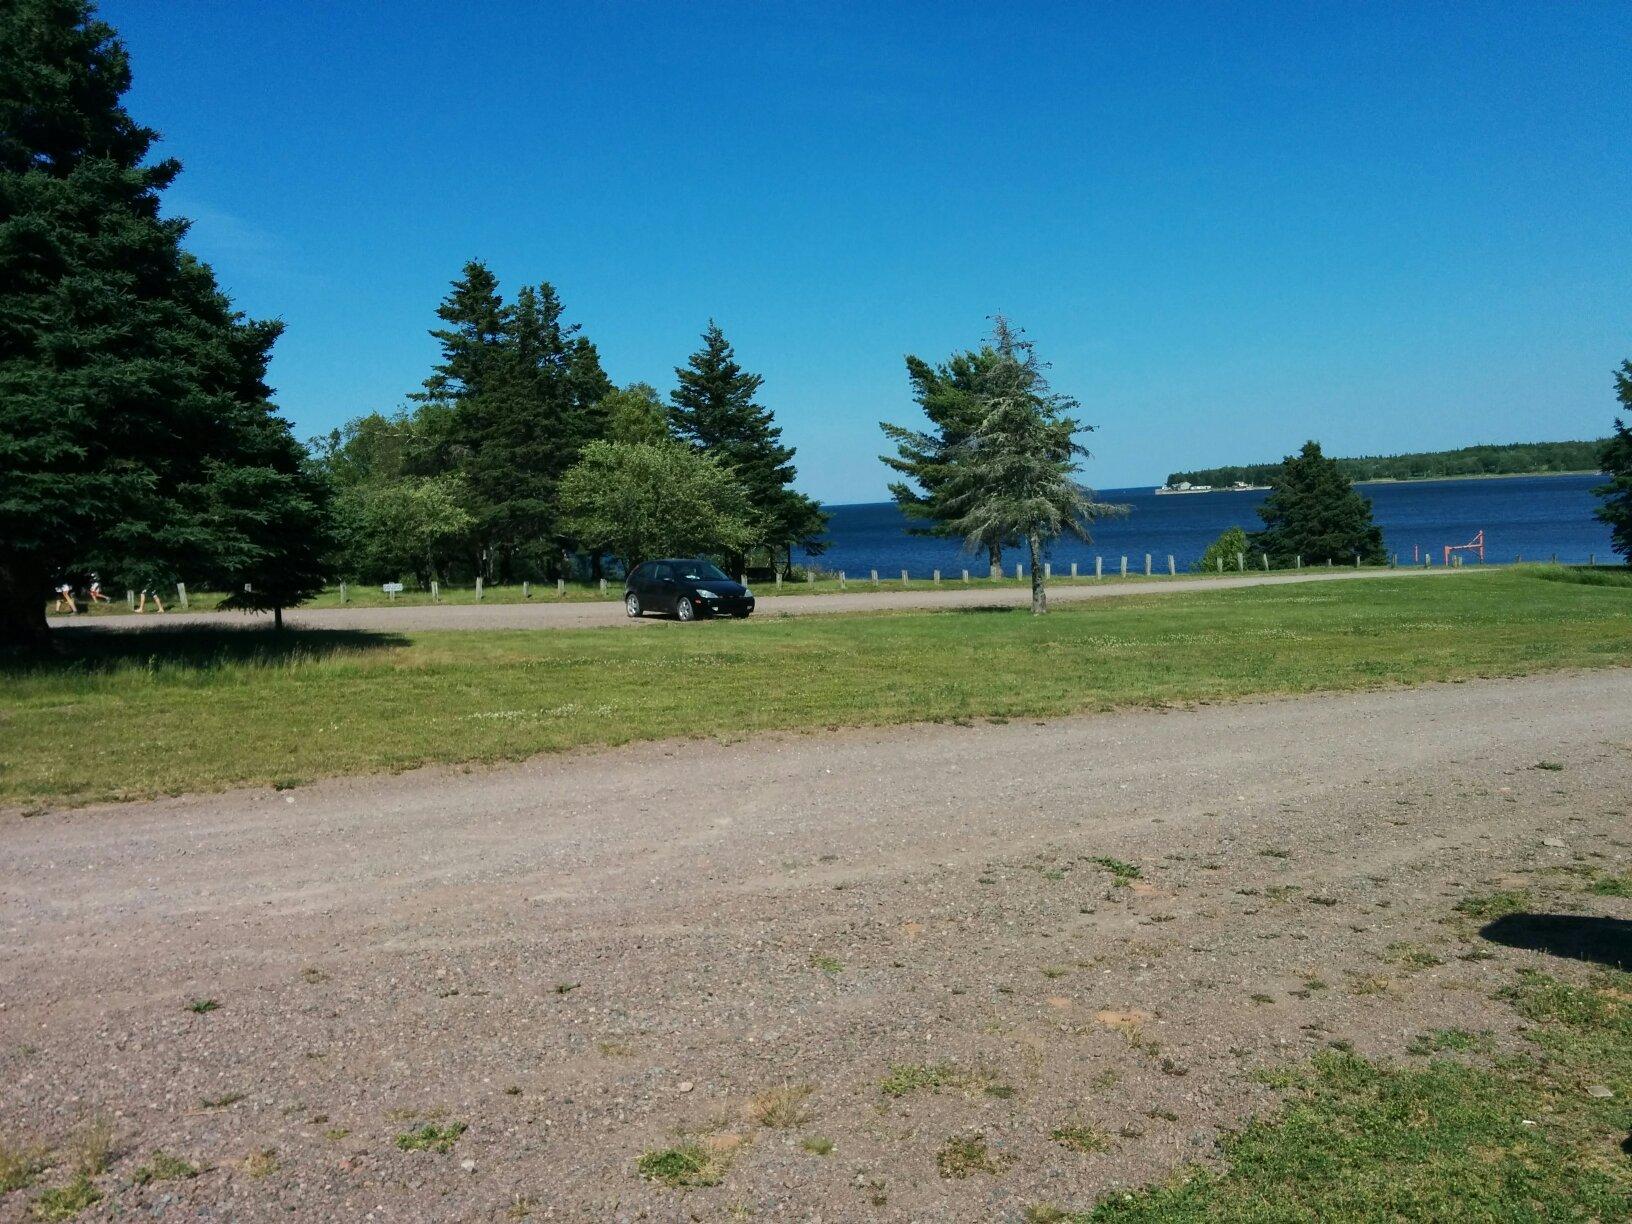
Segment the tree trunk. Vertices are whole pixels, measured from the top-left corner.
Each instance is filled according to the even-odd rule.
[[[1034,615],[1044,614],[1047,610],[1047,602],[1041,557],[1040,539],[1035,531],[1027,536],[1031,567],[1032,611]]]
[[[989,577],[994,580],[1000,579],[1003,575],[1002,566],[1002,548],[1000,543],[988,544],[989,570]]]
[[[274,632],[281,632],[284,626],[283,619],[283,609],[281,605],[276,605],[273,610],[274,614]]]
[[[43,569],[0,561],[0,653],[15,652],[40,652],[51,650],[51,637],[45,610],[45,594],[47,575]]]

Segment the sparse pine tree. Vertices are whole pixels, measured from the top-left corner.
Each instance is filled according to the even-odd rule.
[[[1601,469],[1609,476],[1608,482],[1593,489],[1603,503],[1594,510],[1596,517],[1610,525],[1613,548],[1628,562],[1632,564],[1632,434],[1621,418],[1616,418],[1612,436],[1604,443],[1600,456]],[[1632,361],[1624,361],[1615,374],[1617,397],[1622,407],[1632,412]]]

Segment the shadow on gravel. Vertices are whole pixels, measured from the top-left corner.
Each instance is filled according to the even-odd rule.
[[[1556,914],[1515,913],[1496,919],[1482,928],[1480,934],[1486,939],[1511,947],[1544,952],[1625,970],[1632,970],[1632,921],[1602,917]]]
[[[407,645],[408,639],[398,634],[362,630],[286,628],[280,632],[261,626],[171,627],[157,625],[136,631],[104,632],[82,627],[61,627],[52,631],[53,653],[0,659],[0,674],[93,673],[139,667],[171,667],[206,670],[228,665],[279,666]]]

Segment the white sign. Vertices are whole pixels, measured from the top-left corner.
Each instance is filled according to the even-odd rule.
[[[382,584],[382,591],[388,594],[393,594],[401,592],[405,589],[403,584],[399,582]]]

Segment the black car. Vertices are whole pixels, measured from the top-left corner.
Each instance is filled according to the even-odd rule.
[[[629,617],[637,617],[649,612],[669,613],[683,621],[689,621],[701,615],[728,615],[744,619],[754,611],[755,601],[752,591],[727,577],[719,568],[705,559],[671,559],[644,562],[630,573],[625,583],[625,605]]]

